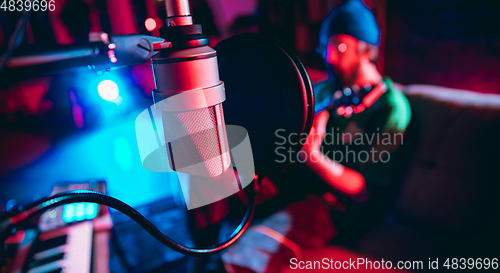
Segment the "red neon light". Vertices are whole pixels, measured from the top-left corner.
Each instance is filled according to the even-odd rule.
[[[340,115],[344,115],[345,111],[345,107],[343,106],[339,107],[337,110],[337,114]]]
[[[153,18],[149,18],[145,20],[145,26],[147,30],[151,32],[151,31],[155,30],[157,26],[156,22]]]
[[[354,109],[354,113],[357,114],[363,112],[365,110],[365,106],[362,104],[355,106]]]
[[[388,87],[384,84],[380,84],[376,86],[363,98],[362,103],[365,107],[370,107],[382,94],[386,92],[387,88]]]

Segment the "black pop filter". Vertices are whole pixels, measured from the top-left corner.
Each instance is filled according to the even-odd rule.
[[[290,149],[294,157],[302,146],[298,142],[300,134],[309,132],[311,127],[314,114],[313,95],[311,84],[305,68],[293,52],[273,39],[257,34],[244,34],[234,36],[219,43],[215,48],[217,52],[220,77],[225,84],[226,90],[226,100],[223,104],[226,124],[243,126],[248,132],[252,148],[256,173],[262,174],[269,170],[286,165],[290,161],[289,157],[285,160],[281,154],[288,154]],[[287,137],[291,134],[295,134],[290,144],[277,135]],[[275,150],[280,147],[279,153]]]

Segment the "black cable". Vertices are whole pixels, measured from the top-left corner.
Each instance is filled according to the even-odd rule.
[[[7,63],[13,52],[21,43],[24,37],[26,29],[28,18],[29,20],[31,10],[27,10],[29,11],[24,11],[16,23],[14,30],[8,40],[6,50],[0,57],[0,76],[4,68],[6,67]]]
[[[61,205],[72,203],[89,202],[95,203],[107,206],[117,210],[126,215],[138,224],[159,241],[168,247],[176,251],[186,255],[200,255],[209,254],[223,250],[237,240],[247,228],[255,210],[255,192],[258,186],[255,180],[252,195],[245,190],[248,200],[247,209],[244,217],[238,226],[231,235],[225,242],[205,248],[192,248],[179,244],[156,228],[150,221],[132,207],[117,199],[102,193],[83,190],[73,191],[61,193],[35,202],[28,206],[25,210],[12,213],[0,223],[0,228],[4,234],[0,235],[0,243],[3,243],[15,226],[34,216],[39,215],[46,211]]]

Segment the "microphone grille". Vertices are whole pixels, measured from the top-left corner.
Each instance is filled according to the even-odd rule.
[[[223,112],[221,103],[210,107],[181,112],[162,112],[163,118],[164,128],[168,128],[165,133],[170,166],[173,170],[195,175],[212,177],[217,176],[226,170],[230,163],[230,159],[224,120]]]

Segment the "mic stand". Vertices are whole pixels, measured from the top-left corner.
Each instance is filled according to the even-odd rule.
[[[31,49],[15,52],[13,56],[7,61],[7,69],[1,74],[2,82],[7,81],[13,81],[31,78],[48,76],[63,73],[74,70],[95,70],[99,73],[120,67],[138,65],[146,62],[158,52],[153,49],[155,44],[164,41],[164,39],[145,35],[126,35],[110,36],[105,33],[93,33],[90,38],[90,43],[82,45],[75,45],[61,46],[49,50]]]

